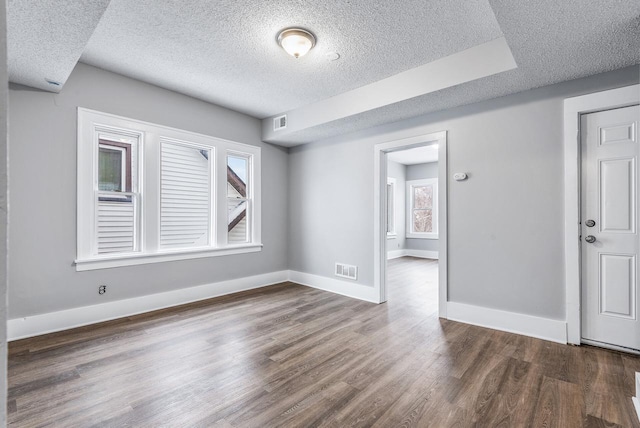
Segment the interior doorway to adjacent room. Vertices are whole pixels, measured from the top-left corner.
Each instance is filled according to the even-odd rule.
[[[387,298],[410,300],[437,309],[438,291],[438,253],[439,248],[438,221],[438,143],[396,151],[387,154],[386,221],[386,242],[387,266],[386,270]]]
[[[375,149],[376,167],[375,173],[376,185],[376,242],[375,285],[379,289],[381,303],[389,299],[410,299],[422,305],[431,306],[440,317],[446,317],[447,264],[446,259],[447,244],[446,161],[446,132],[435,133],[377,145]]]

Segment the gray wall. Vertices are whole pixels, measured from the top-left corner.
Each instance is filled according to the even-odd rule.
[[[0,39],[0,404],[0,427],[4,427],[6,423],[7,377],[7,334],[6,330],[7,310],[7,225],[8,203],[7,168],[8,164],[7,121],[8,76],[7,65],[6,36]],[[6,2],[2,1],[0,5],[0,34],[6,35]]]
[[[438,178],[438,162],[432,162],[423,164],[409,165],[406,167],[407,175],[407,181],[434,178]],[[424,239],[406,238],[406,249],[428,251],[439,251],[439,239]]]
[[[150,294],[242,277],[287,269],[287,183],[288,167],[286,150],[260,142],[260,120],[182,95],[79,63],[59,95],[13,85],[10,92],[9,136],[12,142],[11,151],[10,192],[18,197],[12,198],[9,234],[9,319]],[[76,110],[79,106],[262,147],[262,223],[264,250],[256,253],[80,272],[76,272],[73,262],[76,256]],[[99,284],[108,284],[107,293],[100,297],[96,291]]]
[[[431,178],[438,178],[438,162],[431,162],[422,164],[408,165],[406,167],[406,176],[407,181],[414,180],[426,179]]]
[[[387,251],[395,251],[405,249],[406,235],[405,218],[406,212],[405,208],[406,198],[405,192],[406,174],[406,166],[389,160],[387,162],[387,176],[396,179],[395,190],[395,212],[396,216],[395,221],[396,237],[394,238],[387,239]]]
[[[290,202],[290,269],[330,277],[336,260],[360,266],[358,282],[364,286],[373,285],[373,223],[374,219],[373,182],[373,144],[444,130],[448,131],[448,149],[449,177],[454,172],[467,172],[470,178],[463,182],[449,181],[449,297],[452,301],[557,319],[565,319],[565,298],[563,254],[563,98],[638,83],[638,70],[638,66],[542,88],[412,119],[294,148],[290,152],[290,191],[293,196]]]

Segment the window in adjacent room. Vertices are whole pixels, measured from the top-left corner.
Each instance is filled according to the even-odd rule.
[[[438,239],[437,216],[437,179],[425,179],[423,180],[415,180],[407,182],[407,238]]]
[[[83,109],[78,110],[78,242],[77,269],[82,270],[257,251],[261,249],[260,216],[260,148],[207,136]]]
[[[395,186],[396,182],[395,178],[387,177],[386,196],[387,218],[386,230],[388,238],[392,238],[396,236],[395,217],[396,217],[395,210]]]

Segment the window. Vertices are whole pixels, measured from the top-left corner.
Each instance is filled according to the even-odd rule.
[[[395,186],[396,182],[395,178],[388,177],[387,180],[386,192],[387,212],[387,222],[386,227],[387,235],[390,239],[396,237],[395,218]]]
[[[438,196],[437,179],[427,179],[423,180],[407,181],[407,238],[438,239],[438,223],[437,216],[438,212],[437,203]]]
[[[137,151],[139,135],[125,133],[115,134],[105,129],[98,129],[96,133],[98,144],[98,168],[97,191],[95,195],[97,208],[96,219],[96,238],[92,245],[94,254],[110,254],[126,252],[136,252],[139,248],[139,207]]]
[[[250,158],[238,153],[227,155],[227,199],[228,221],[227,230],[229,243],[246,243],[250,235],[249,230],[247,226],[250,222],[248,217],[250,196],[249,178],[250,164]]]
[[[112,192],[131,192],[131,149],[124,144],[105,140],[99,140],[99,191]]]
[[[174,249],[210,246],[211,238],[212,213],[211,208],[211,148],[187,143],[167,140],[161,140],[161,165],[160,248]]]
[[[260,251],[260,181],[260,148],[202,135],[83,109],[78,110],[78,251],[76,263],[77,271],[137,264]]]

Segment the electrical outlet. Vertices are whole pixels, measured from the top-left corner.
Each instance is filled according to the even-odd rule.
[[[106,293],[106,287],[108,286],[104,285],[100,285],[98,291],[99,295],[101,295]]]

